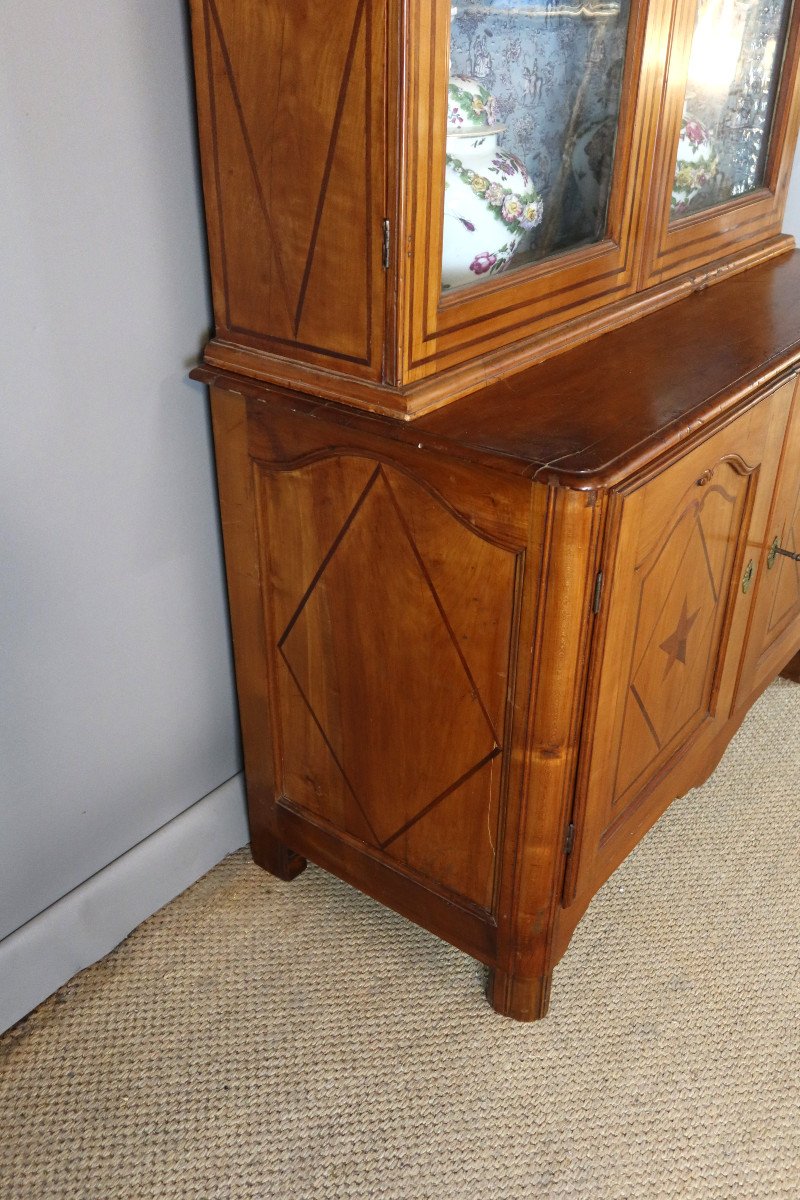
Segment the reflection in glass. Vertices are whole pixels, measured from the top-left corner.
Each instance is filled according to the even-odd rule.
[[[487,0],[483,3],[459,3],[453,6],[446,157],[443,264],[444,290],[476,283],[568,249],[597,242],[605,236],[627,37],[629,0]]]
[[[784,37],[791,0],[700,0],[694,31],[671,205],[671,218],[690,215],[762,186]]]

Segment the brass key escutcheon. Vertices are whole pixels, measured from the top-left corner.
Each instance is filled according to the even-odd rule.
[[[770,571],[774,566],[778,556],[786,557],[794,561],[800,562],[800,553],[796,553],[788,551],[782,548],[780,544],[780,540],[777,536],[773,542],[768,553],[767,562],[767,567]]]

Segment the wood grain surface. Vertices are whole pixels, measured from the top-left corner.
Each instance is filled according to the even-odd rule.
[[[283,4],[275,0],[191,0],[198,112],[216,327],[205,353],[208,365],[398,417],[417,417],[484,388],[489,379],[512,379],[527,367],[639,319],[690,294],[789,250],[794,242],[780,232],[800,108],[797,87],[800,10],[792,16],[771,134],[764,187],[695,217],[669,222],[669,205],[694,4],[686,0],[655,0],[631,8],[607,225],[601,240],[442,295],[441,258],[450,0],[345,0]]]
[[[800,450],[796,376],[747,393],[733,406],[724,395],[708,402],[701,422],[692,408],[643,456],[638,445],[626,478],[591,490],[520,475],[517,462],[490,453],[484,460],[448,439],[410,440],[408,426],[227,378],[213,388],[220,486],[255,855],[261,863],[286,879],[310,858],[476,956],[490,966],[489,998],[499,1013],[534,1020],[547,1010],[552,970],[596,890],[675,796],[706,780],[755,697],[787,662],[800,646],[800,592],[792,559],[767,559],[777,529],[788,547],[796,536]]]
[[[603,240],[442,299],[440,285],[449,0],[295,0],[191,0],[201,148],[217,330],[194,377],[210,385],[254,858],[278,877],[292,879],[309,858],[483,961],[489,967],[488,996],[497,1012],[526,1021],[545,1015],[554,966],[596,891],[673,799],[707,779],[755,698],[779,672],[800,679],[800,478],[800,254],[779,230],[800,107],[797,87],[800,9],[792,17],[762,190],[694,218],[666,221],[694,7],[688,0],[633,4],[608,223]]]
[[[380,435],[399,446],[416,447],[556,484],[589,489],[613,485],[658,453],[686,448],[709,427],[730,419],[752,402],[756,389],[789,374],[800,356],[800,324],[796,321],[800,288],[800,250],[770,262],[679,301],[668,308],[507,379],[492,384],[410,424],[269,388],[271,406],[298,410],[347,430],[347,437]],[[263,396],[266,390],[252,380],[205,366],[195,369],[194,377],[244,395]]]

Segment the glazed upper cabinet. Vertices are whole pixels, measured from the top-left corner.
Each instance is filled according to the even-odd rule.
[[[779,229],[797,125],[797,18],[786,0],[388,0],[191,0],[204,180],[214,287],[216,335],[205,353],[208,364],[394,415],[412,417],[654,309],[729,270],[740,269],[791,247]]]
[[[673,17],[664,110],[655,158],[653,201],[646,250],[644,284],[652,284],[728,255],[742,252],[779,234],[791,163],[785,147],[795,136],[798,102],[796,85],[797,31],[790,0],[711,0],[699,4],[679,1]]]
[[[409,332],[408,379],[422,379],[466,360],[470,353],[493,351],[533,332],[542,333],[622,299],[634,289],[636,278],[634,233],[645,198],[636,171],[646,137],[646,113],[656,101],[658,71],[644,70],[646,6],[623,0],[570,0],[554,5],[543,0],[518,3],[471,3],[411,5],[410,42],[431,51],[410,56],[410,95],[428,98],[409,105],[409,142],[420,150],[415,176],[407,176],[405,201],[414,252],[406,280],[406,321]]]

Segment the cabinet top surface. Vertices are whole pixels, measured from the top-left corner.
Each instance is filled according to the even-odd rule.
[[[611,333],[489,386],[414,422],[413,430],[524,465],[530,473],[584,486],[612,482],[658,451],[691,435],[700,420],[723,414],[756,385],[776,377],[800,356],[800,250],[718,283]]]
[[[292,408],[343,426],[568,487],[591,488],[613,485],[659,454],[684,441],[703,425],[737,411],[757,387],[777,379],[800,360],[800,249],[726,279],[628,325],[486,387],[409,423],[290,393],[203,367],[196,375],[218,386],[264,398],[283,395]]]

